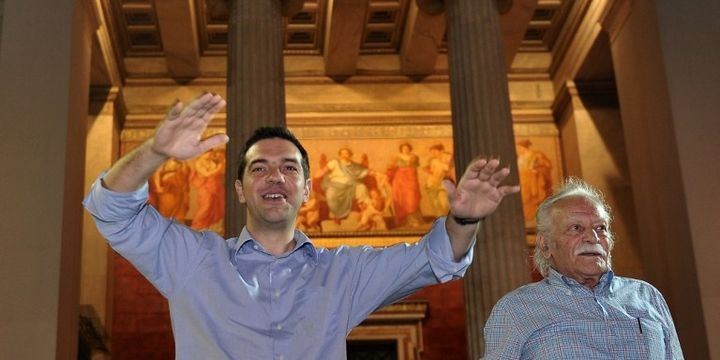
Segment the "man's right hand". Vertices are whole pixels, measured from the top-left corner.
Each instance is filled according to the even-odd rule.
[[[187,107],[183,108],[183,104],[179,101],[175,103],[164,120],[157,126],[150,149],[157,154],[166,157],[173,157],[180,160],[190,159],[203,153],[219,145],[226,143],[229,139],[226,134],[218,134],[206,139],[200,139],[215,113],[224,107],[227,102],[219,95],[206,93],[189,103]]]
[[[212,148],[226,143],[229,139],[226,134],[218,134],[206,139],[201,138],[214,114],[225,106],[225,102],[222,96],[206,93],[192,101],[185,109],[180,102],[175,103],[164,120],[157,127],[154,136],[123,157],[114,164],[103,179],[103,185],[108,189],[119,192],[126,192],[138,190],[165,161],[172,157],[181,160],[193,158]]]

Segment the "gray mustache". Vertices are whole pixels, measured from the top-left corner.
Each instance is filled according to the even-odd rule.
[[[607,255],[607,252],[601,245],[597,244],[582,244],[580,247],[575,250],[575,256],[579,255],[583,253],[597,253],[604,257],[608,256]]]

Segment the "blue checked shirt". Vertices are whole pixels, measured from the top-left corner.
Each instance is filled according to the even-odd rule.
[[[295,231],[296,247],[282,256],[272,256],[244,229],[238,238],[223,239],[213,232],[197,232],[163,217],[147,203],[147,184],[137,192],[116,193],[103,188],[97,180],[83,204],[94,217],[98,228],[116,251],[131,261],[136,267],[169,301],[177,359],[346,359],[346,335],[374,310],[398,300],[425,286],[462,277],[472,258],[472,250],[459,262],[454,261],[443,218],[436,221],[431,230],[416,245],[402,244],[383,249],[364,247],[342,247],[332,250],[316,248],[302,232]]]
[[[667,304],[658,290],[644,281],[616,276],[610,270],[603,275],[593,291],[551,269],[549,276],[541,281],[521,287],[506,295],[495,305],[484,331],[486,345],[485,359],[642,359],[683,359],[683,355]]]

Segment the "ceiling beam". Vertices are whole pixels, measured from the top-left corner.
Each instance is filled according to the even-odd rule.
[[[408,13],[404,35],[400,52],[400,70],[403,75],[428,75],[433,73],[438,55],[438,51],[441,45],[446,28],[446,19],[445,14],[441,12],[432,14],[420,9],[415,1],[411,1]]]
[[[350,76],[356,73],[358,58],[364,30],[366,16],[369,4],[369,0],[335,0],[330,2],[328,13],[328,22],[326,27],[325,42],[325,52],[324,56],[325,64],[325,72],[327,76]]]
[[[169,76],[176,79],[194,78],[200,75],[199,63],[200,58],[196,16],[193,0],[162,0],[154,1],[162,43],[168,70]]]
[[[500,15],[500,25],[502,33],[503,54],[505,58],[506,67],[509,71],[518,49],[520,46],[531,19],[539,1],[537,0],[514,0],[510,9]]]

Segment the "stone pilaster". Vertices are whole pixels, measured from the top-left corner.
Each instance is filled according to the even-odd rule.
[[[89,112],[88,116],[85,167],[85,185],[86,193],[100,172],[110,168],[117,159],[119,151],[119,116],[121,112],[116,105],[120,100],[118,89],[114,88],[91,88]],[[112,276],[110,260],[111,252],[109,245],[97,229],[91,216],[87,211],[83,215],[82,254],[80,292],[80,305],[90,305],[95,309],[105,330],[109,333],[112,313],[112,297],[108,296],[112,281],[108,278]]]

